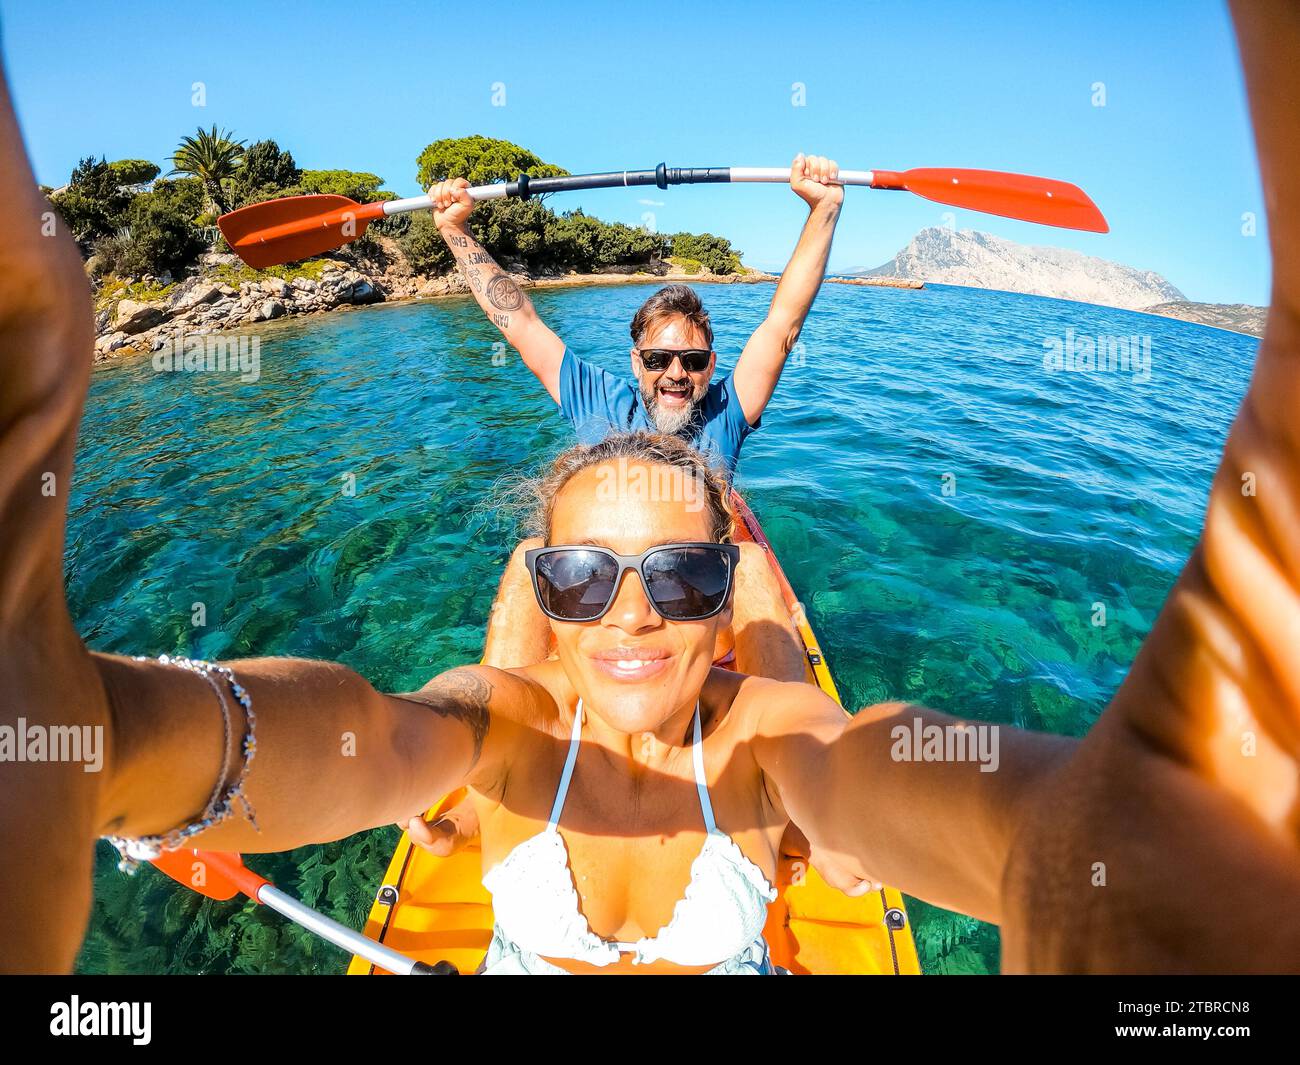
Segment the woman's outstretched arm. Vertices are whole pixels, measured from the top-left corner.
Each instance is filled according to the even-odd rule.
[[[489,743],[493,710],[509,700],[531,698],[526,682],[493,668],[461,667],[440,675],[419,692],[403,696],[382,695],[351,669],[328,662],[264,657],[230,663],[256,714],[256,754],[250,764],[246,791],[257,825],[239,813],[196,837],[192,845],[211,849],[266,852],[335,839],[393,821],[415,809],[425,809],[446,792],[498,770],[507,723],[501,720]],[[244,725],[242,710],[226,691],[233,727],[225,740],[220,704],[210,684],[197,674],[155,662],[94,655],[109,699],[113,752],[105,767],[95,834],[135,838],[157,836],[191,820],[204,807],[226,763],[226,783],[237,779]]]
[[[762,703],[752,749],[774,799],[810,840],[812,865],[833,885],[854,894],[854,882],[885,882],[928,901],[996,923],[1003,922],[1001,880],[1024,809],[1039,800],[1044,785],[1078,747],[1074,739],[987,723],[965,721],[922,707],[897,703],[865,707],[850,720],[832,699],[805,682],[758,686],[752,695]]]
[[[71,966],[90,911],[93,840],[98,836],[157,837],[196,819],[220,785],[238,780],[247,719],[229,687],[173,665],[88,653],[75,632],[64,598],[62,560],[68,493],[77,428],[87,389],[93,346],[90,292],[77,249],[37,187],[26,158],[6,87],[0,75],[0,195],[10,214],[0,232],[0,703],[0,724],[62,745],[67,758],[0,762],[0,900],[0,939],[5,945],[3,969],[17,971],[65,970]],[[452,671],[408,696],[384,696],[346,667],[314,661],[261,659],[231,664],[256,714],[256,747],[245,790],[261,831],[238,815],[193,838],[192,844],[216,849],[275,850],[338,837],[408,815],[461,783],[489,781],[514,740],[512,716],[538,699],[534,685],[504,672],[474,666]],[[29,908],[16,902],[38,891],[48,920],[31,923]],[[229,720],[224,726],[218,690],[224,694]]]

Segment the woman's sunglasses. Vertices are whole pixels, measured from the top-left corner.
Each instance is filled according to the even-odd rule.
[[[620,555],[603,547],[553,546],[527,550],[524,557],[541,610],[551,619],[567,622],[589,622],[603,617],[613,603],[624,571],[633,569],[639,575],[648,600],[664,619],[674,621],[699,621],[715,616],[725,607],[729,599],[741,550],[735,545],[706,542],[664,544],[634,556]]]
[[[697,373],[706,370],[713,352],[705,349],[672,349],[652,348],[637,350],[646,371],[659,372],[666,370],[672,363],[675,357],[680,357],[683,368],[688,372]]]

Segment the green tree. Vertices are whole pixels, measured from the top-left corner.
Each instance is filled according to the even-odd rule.
[[[210,132],[199,128],[195,136],[185,137],[174,154],[172,174],[191,175],[200,179],[212,207],[221,214],[229,210],[222,182],[234,176],[244,156],[244,141],[234,141],[229,131],[219,131],[214,124]]]
[[[619,223],[607,223],[576,210],[562,215],[551,214],[544,235],[547,252],[557,265],[576,270],[590,270],[618,266],[646,265],[653,257],[665,255],[668,247],[663,236]]]
[[[60,213],[73,236],[83,247],[97,239],[113,232],[125,223],[124,215],[131,197],[121,189],[121,184],[103,158],[86,157],[82,159],[72,173],[68,186],[51,197],[51,203]]]
[[[730,240],[707,233],[700,234],[678,233],[668,238],[669,253],[674,256],[697,260],[707,269],[716,274],[740,273],[742,269],[740,258],[742,253],[732,248]]]
[[[229,184],[230,202],[233,209],[295,192],[303,173],[289,152],[282,150],[274,140],[267,139],[254,143],[244,154],[242,163],[231,179]]]
[[[373,173],[344,170],[306,170],[301,173],[295,194],[329,194],[343,196],[361,202],[397,200],[396,193],[378,188],[385,180]]]
[[[196,218],[205,206],[205,188],[199,178],[184,178],[176,181],[159,180],[150,191],[135,196],[124,218],[125,224],[112,233],[100,238],[94,245],[97,273],[112,273],[122,277],[137,277],[169,271],[175,272],[193,263],[206,246]]]
[[[130,186],[143,184],[153,181],[160,174],[160,168],[155,164],[146,160],[126,159],[112,162],[108,164],[110,173],[120,186]]]
[[[405,233],[398,238],[399,247],[413,269],[420,274],[433,275],[445,273],[454,268],[454,259],[434,225],[431,215],[425,211],[413,216]]]
[[[515,179],[521,172],[533,177],[565,176],[569,171],[544,162],[532,152],[508,141],[476,135],[466,137],[438,140],[428,145],[418,156],[418,180],[422,188],[427,188],[436,182],[455,177],[464,177],[472,184],[484,184]]]

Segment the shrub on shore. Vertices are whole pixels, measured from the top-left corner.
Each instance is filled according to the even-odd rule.
[[[677,233],[669,238],[672,256],[695,261],[715,274],[742,273],[744,268],[740,260],[741,253],[733,249],[729,240],[707,233],[701,234]]]

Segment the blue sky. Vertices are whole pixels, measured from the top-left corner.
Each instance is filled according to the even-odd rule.
[[[672,165],[784,165],[799,150],[835,156],[844,168],[979,167],[1042,174],[1080,183],[1109,217],[1110,235],[1076,234],[958,210],[955,223],[1021,241],[1073,248],[1164,274],[1192,300],[1266,303],[1270,275],[1263,207],[1240,69],[1225,6],[1206,0],[1068,3],[868,0],[829,4],[703,2],[335,3],[104,4],[0,0],[6,62],[27,144],[41,182],[58,186],[83,154],[166,160],[181,135],[215,123],[250,141],[273,137],[305,167],[372,170],[403,196],[417,193],[415,157],[431,139],[477,133],[513,140],[573,172]],[[730,237],[752,265],[778,269],[793,246],[805,209],[788,191],[769,185],[580,193],[549,202],[636,224],[651,210],[659,230],[707,230]],[[887,261],[920,227],[943,223],[946,208],[903,194],[851,189],[830,266],[839,271]],[[193,82],[206,85],[206,107],[191,105]],[[806,85],[806,107],[791,106],[795,82]],[[1255,236],[1241,232],[1247,211],[1259,218]],[[505,86],[505,106],[492,106],[493,84]],[[1105,107],[1093,106],[1097,82],[1105,84]]]

